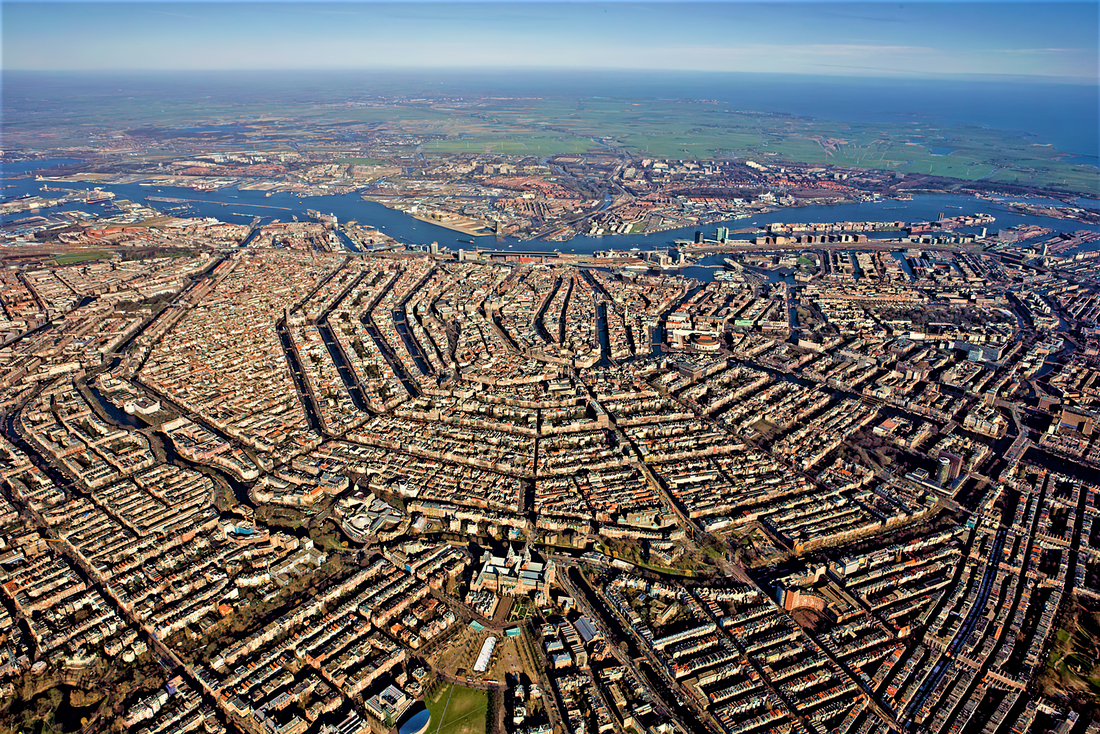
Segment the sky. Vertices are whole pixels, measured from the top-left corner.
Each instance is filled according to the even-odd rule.
[[[0,5],[2,64],[4,70],[125,70],[491,68],[645,69],[933,78],[963,75],[1003,75],[1098,83],[1100,3],[1092,2],[819,2],[487,2],[315,3],[258,1],[246,2],[24,2],[4,0]]]

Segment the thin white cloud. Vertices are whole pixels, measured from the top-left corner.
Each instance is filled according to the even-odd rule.
[[[1067,54],[1082,53],[1089,50],[1081,48],[1009,48],[1007,49],[993,49],[995,53],[1018,54],[1024,55],[1031,54]]]
[[[842,56],[846,57],[863,56],[875,56],[905,54],[929,54],[941,52],[935,48],[923,46],[888,45],[834,44],[769,44],[754,43],[735,46],[681,46],[650,49],[650,53],[657,51],[669,53],[711,57],[754,57],[760,54],[768,54],[778,57],[805,56]]]
[[[921,54],[936,53],[937,49],[924,46],[837,44],[815,44],[813,45],[787,46],[783,47],[789,53],[807,53],[815,55],[852,56],[894,54]]]
[[[203,18],[196,16],[190,15],[159,10],[143,9],[145,13],[160,15],[200,20],[204,20]]]

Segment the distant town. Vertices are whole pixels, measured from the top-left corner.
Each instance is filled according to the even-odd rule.
[[[370,150],[252,152],[138,130],[101,136],[99,148],[23,150],[24,159],[78,157],[6,180],[0,229],[0,723],[15,730],[176,732],[684,733],[1100,732],[1100,401],[1100,214],[1064,190],[797,161],[640,157],[599,139],[584,151],[546,156],[417,152],[430,138],[373,136]],[[204,196],[225,190],[322,196],[350,193],[462,234],[462,247],[405,242],[367,221],[345,221],[318,205],[303,218],[275,206],[243,225],[198,212]],[[999,196],[1020,224],[961,208],[918,220],[798,222],[798,206],[893,200],[946,192],[978,202]],[[685,231],[664,246],[557,253],[551,245],[581,236]],[[782,209],[792,221],[738,227],[739,220]],[[138,183],[149,189],[139,202],[112,189]]]

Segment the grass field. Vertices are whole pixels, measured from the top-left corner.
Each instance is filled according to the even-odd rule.
[[[446,683],[439,686],[425,702],[431,714],[431,721],[428,730],[429,734],[485,734],[486,724],[488,702],[487,692],[459,686],[455,684]]]
[[[88,261],[104,259],[112,256],[112,253],[101,251],[92,251],[88,252],[74,252],[53,258],[58,265],[65,265]]]
[[[387,165],[387,161],[383,159],[373,158],[350,157],[348,158],[337,158],[332,162],[344,165],[369,165],[380,166]]]
[[[1089,609],[1079,600],[1072,600],[1061,620],[1063,626],[1057,630],[1047,663],[1038,680],[1039,689],[1047,694],[1071,698],[1077,705],[1094,709],[1100,705],[1100,611],[1093,606]]]

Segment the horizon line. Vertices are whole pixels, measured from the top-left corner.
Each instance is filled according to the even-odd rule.
[[[1094,86],[1098,81],[1097,77],[1032,74],[1011,74],[972,72],[941,72],[925,74],[884,69],[880,71],[868,69],[866,73],[804,71],[800,72],[758,71],[668,68],[645,68],[574,66],[476,66],[464,66],[304,67],[232,68],[102,68],[96,69],[0,68],[0,75],[15,73],[91,75],[95,74],[124,74],[138,76],[148,76],[160,74],[299,73],[434,73],[451,74],[473,72],[515,73],[536,72],[551,72],[649,74],[655,73],[672,74],[725,75],[864,79],[880,79],[920,81],[1033,81]],[[211,3],[216,0],[200,0]]]

